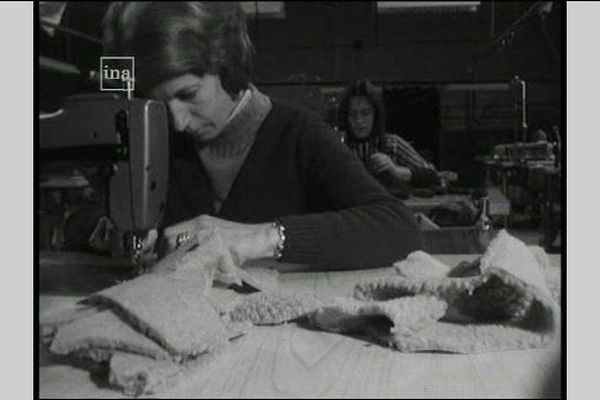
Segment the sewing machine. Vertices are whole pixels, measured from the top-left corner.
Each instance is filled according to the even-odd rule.
[[[168,122],[166,108],[162,102],[142,99],[127,99],[115,94],[96,93],[72,96],[66,99],[61,109],[53,113],[40,115],[40,134],[39,139],[41,180],[40,187],[53,186],[44,180],[44,172],[52,171],[57,164],[86,168],[97,167],[100,179],[93,187],[101,192],[106,214],[119,231],[124,233],[132,258],[137,262],[143,250],[142,240],[151,229],[156,228],[163,215],[166,200],[168,173]]]
[[[544,141],[528,143],[517,142],[517,143],[495,145],[493,153],[492,160],[500,160],[518,162],[541,161],[541,160],[554,161],[555,157],[554,150],[555,145],[552,143]]]

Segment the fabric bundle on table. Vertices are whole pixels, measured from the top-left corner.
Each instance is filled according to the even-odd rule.
[[[354,329],[356,317],[383,315],[380,311],[373,310],[373,304],[401,302],[402,307],[394,305],[384,314],[389,320],[387,326],[377,329],[373,326],[363,327],[379,341],[403,351],[438,351],[462,353],[471,353],[540,347],[552,340],[558,328],[559,310],[549,291],[538,259],[527,246],[502,230],[477,264],[453,270],[424,253],[413,254],[404,261],[395,265],[400,276],[382,278],[356,285],[353,300],[341,301],[346,307],[332,306],[319,310],[311,317],[316,325],[328,330],[345,331],[347,326]],[[332,324],[333,319],[342,320],[340,324]]]
[[[404,260],[393,265],[398,276],[386,276],[357,284],[352,295],[323,302],[316,301],[309,296],[304,297],[257,293],[249,295],[229,313],[235,321],[249,320],[256,324],[270,324],[304,316],[308,317],[313,326],[333,332],[366,333],[378,342],[406,352],[421,351],[439,351],[461,353],[471,353],[540,347],[553,339],[559,324],[559,307],[548,288],[546,276],[549,263],[547,255],[542,249],[533,250],[502,229],[491,243],[481,259],[471,264],[462,263],[453,269],[423,251],[413,252]]]
[[[482,258],[473,263],[462,263],[452,268],[420,250],[394,265],[395,274],[359,282],[348,296],[331,299],[318,298],[313,293],[287,290],[280,286],[274,271],[239,269],[234,265],[229,252],[218,234],[211,234],[162,261],[154,271],[90,296],[89,301],[99,307],[98,311],[61,326],[55,336],[50,349],[54,354],[78,354],[110,364],[110,383],[130,395],[151,394],[167,388],[181,377],[210,367],[212,361],[225,351],[230,339],[240,336],[253,325],[273,325],[304,318],[313,327],[333,332],[366,334],[378,343],[406,352],[433,351],[469,353],[540,347],[553,338],[559,326],[559,309],[547,282],[557,291],[557,281],[548,280],[549,260],[544,251],[532,249],[502,230],[491,243]],[[241,294],[224,287],[212,286],[218,263],[225,263],[230,274],[220,275],[218,280],[226,283],[243,281],[261,291],[249,294]],[[184,254],[193,246],[201,246],[206,260],[188,260]]]
[[[236,295],[220,296],[223,289],[213,285],[213,281],[226,283],[243,282],[258,289],[267,290],[277,285],[276,272],[257,269],[245,271],[236,267],[229,251],[220,237],[218,230],[208,232],[165,258],[151,272],[96,293],[86,299],[89,304],[97,307],[97,312],[88,312],[83,316],[59,327],[50,344],[50,352],[57,355],[73,355],[109,364],[109,383],[129,395],[153,394],[167,388],[184,375],[205,367],[227,347],[228,341],[243,334],[249,324],[232,322],[223,317],[229,301],[235,299]],[[199,248],[203,259],[188,257],[188,250]]]

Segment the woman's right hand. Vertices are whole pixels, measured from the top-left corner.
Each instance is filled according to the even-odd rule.
[[[186,263],[195,264],[214,264],[219,272],[230,277],[238,277],[238,269],[248,260],[272,257],[280,238],[276,228],[271,223],[251,224],[246,224],[229,221],[206,215],[201,216],[176,224],[165,229],[164,234],[164,241],[169,253],[191,240],[197,240],[202,243],[212,243],[213,248],[202,245],[190,248],[184,257]],[[211,256],[214,260],[210,260]]]
[[[375,153],[370,156],[369,162],[369,166],[371,170],[374,175],[378,175],[384,172],[392,170],[396,166],[391,158],[387,155],[383,153]]]
[[[403,166],[396,165],[393,161],[388,155],[381,153],[376,153],[371,156],[369,166],[372,173],[376,176],[381,174],[385,172],[389,173],[396,179],[401,182],[409,182],[412,176],[412,172],[407,168]]]
[[[167,252],[174,250],[184,242],[204,231],[216,228],[219,234],[240,265],[248,259],[262,258],[271,256],[277,243],[278,236],[271,224],[267,223],[257,224],[247,224],[230,221],[207,215],[202,215],[192,219],[167,227],[164,231],[164,238],[167,249]]]

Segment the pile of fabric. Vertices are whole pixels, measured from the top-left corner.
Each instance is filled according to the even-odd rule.
[[[106,363],[110,366],[109,383],[130,395],[157,393],[187,374],[206,368],[227,349],[229,341],[241,335],[253,325],[272,325],[304,318],[311,326],[333,332],[365,335],[378,343],[406,352],[429,351],[469,353],[540,347],[552,340],[559,327],[558,287],[545,275],[549,265],[548,256],[540,249],[532,249],[502,230],[491,243],[483,257],[472,263],[462,263],[452,268],[423,252],[415,252],[394,265],[394,274],[359,283],[348,296],[322,300],[309,293],[293,292],[279,287],[274,271],[231,269],[232,276],[216,276],[214,262],[232,263],[230,257],[217,232],[191,246],[205,246],[207,258],[214,265],[199,265],[186,261],[184,250],[161,262],[158,269],[90,296],[88,301],[97,307],[97,312],[61,326],[55,334],[50,349],[54,354],[82,356]],[[259,292],[244,294],[221,288],[215,283],[241,280]]]
[[[217,229],[214,229],[167,256],[148,273],[91,295],[83,301],[93,309],[87,309],[83,316],[59,326],[51,339],[50,353],[57,356],[69,356],[72,361],[89,360],[109,367],[109,383],[129,395],[149,394],[158,392],[170,386],[182,376],[206,365],[226,349],[229,340],[241,336],[251,324],[231,322],[224,318],[230,301],[235,298],[222,285],[243,284],[251,286],[257,290],[275,290],[277,283],[276,271],[255,269],[250,272],[237,268]],[[189,251],[199,247],[203,259],[191,257]]]

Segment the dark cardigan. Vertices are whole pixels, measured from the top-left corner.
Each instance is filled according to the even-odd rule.
[[[395,261],[405,258],[409,252],[421,248],[422,242],[420,232],[411,214],[402,202],[391,195],[367,172],[360,160],[353,155],[318,117],[274,101],[273,107],[260,127],[254,143],[231,188],[227,198],[217,214],[213,206],[214,194],[208,177],[192,143],[182,135],[174,135],[178,141],[172,140],[172,152],[168,196],[163,227],[205,214],[243,223],[263,223],[279,219],[285,228],[286,239],[282,262],[307,263],[335,268],[363,268],[389,265]]]

